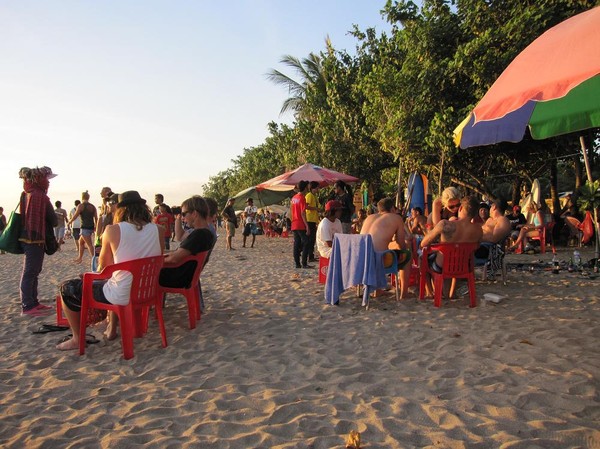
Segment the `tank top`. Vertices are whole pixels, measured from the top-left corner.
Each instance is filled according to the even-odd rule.
[[[142,258],[161,255],[159,230],[155,224],[151,223],[146,224],[141,230],[137,230],[136,225],[126,222],[120,222],[118,225],[120,229],[120,239],[119,244],[114,255],[114,262],[117,263]],[[106,298],[110,303],[117,305],[127,305],[129,302],[129,297],[132,281],[132,276],[130,272],[119,270],[113,273],[111,278],[106,283],[103,287],[103,291]]]
[[[80,214],[81,220],[81,229],[94,229],[94,214],[95,206],[91,205],[92,204],[85,202],[87,203],[83,203],[83,207]]]

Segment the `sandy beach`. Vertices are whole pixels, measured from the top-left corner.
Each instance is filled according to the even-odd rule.
[[[43,323],[54,323],[54,317],[21,317],[18,290],[22,256],[0,255],[1,353],[0,448],[209,448],[238,449],[261,448],[343,448],[349,431],[360,431],[364,448],[600,448],[600,280],[564,271],[555,276],[546,268],[553,255],[509,255],[508,287],[494,281],[477,282],[477,296],[494,292],[507,297],[498,304],[487,303],[471,310],[465,300],[455,300],[436,310],[430,300],[419,304],[414,297],[396,303],[393,291],[371,301],[369,311],[360,307],[360,299],[347,290],[337,307],[324,305],[323,286],[317,283],[317,270],[295,270],[292,265],[292,239],[257,237],[256,248],[241,248],[241,236],[235,236],[235,251],[227,252],[222,236],[202,276],[206,310],[196,330],[189,330],[184,299],[170,295],[165,312],[168,347],[162,349],[157,324],[152,320],[147,336],[134,342],[135,358],[124,362],[119,340],[90,345],[84,356],[56,351],[55,344],[67,332],[31,333]],[[83,272],[85,265],[73,265],[74,243],[69,240],[61,252],[46,258],[40,281],[40,300],[53,305],[59,283]],[[559,256],[567,261],[574,248],[559,248]],[[584,261],[594,256],[592,248],[583,250]]]

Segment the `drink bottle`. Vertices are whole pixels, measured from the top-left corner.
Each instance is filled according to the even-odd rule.
[[[576,270],[579,271],[581,267],[581,258],[580,254],[578,250],[575,250],[573,253],[573,260],[575,267]]]
[[[558,258],[556,254],[557,253],[554,253],[552,261],[552,273],[555,274],[559,274],[560,267]]]

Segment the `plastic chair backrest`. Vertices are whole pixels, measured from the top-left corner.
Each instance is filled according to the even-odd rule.
[[[200,319],[201,315],[200,304],[200,290],[199,281],[201,273],[205,265],[206,260],[210,251],[204,251],[194,255],[187,256],[179,263],[177,265],[167,264],[164,268],[175,268],[180,267],[189,262],[196,262],[196,266],[189,286],[179,288],[159,286],[160,289],[163,294],[169,292],[182,294],[186,299],[188,307],[189,323],[190,329],[194,329],[196,325],[196,321]]]
[[[440,251],[443,255],[443,265],[442,272],[445,278],[462,276],[474,271],[474,251],[479,247],[479,243],[439,243],[431,246],[431,251]]]
[[[114,311],[119,315],[123,355],[126,360],[133,357],[133,336],[141,337],[145,331],[143,323],[143,315],[147,315],[147,309],[152,305],[156,306],[163,347],[167,346],[166,334],[162,314],[158,282],[160,271],[164,262],[164,255],[136,259],[108,266],[100,273],[85,273],[83,279],[81,316],[87,316],[88,307]],[[116,271],[128,271],[132,276],[130,295],[130,300],[127,305],[123,306],[94,301],[92,284],[94,280],[109,279]],[[80,339],[79,354],[83,355],[85,351],[85,337],[86,327],[83,321],[80,330]]]
[[[106,267],[101,273],[102,277],[108,279],[115,271],[126,271],[132,274],[132,281],[130,295],[130,304],[135,307],[153,303],[158,295],[158,277],[164,261],[164,255],[150,257],[137,259],[119,263]]]
[[[175,265],[166,265],[170,268],[175,268],[180,267],[189,262],[196,262],[196,266],[189,286],[180,289],[185,290],[197,286],[200,276],[205,264],[205,261],[210,251],[204,251],[194,255],[190,255],[185,257],[179,264]]]

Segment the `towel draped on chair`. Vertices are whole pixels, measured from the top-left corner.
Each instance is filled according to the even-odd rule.
[[[365,285],[362,306],[368,305],[369,294],[379,288],[385,288],[387,284],[383,263],[383,252],[375,252],[371,235],[341,234],[335,234],[334,238],[325,288],[325,300],[327,304],[335,305],[339,303],[339,297],[343,291],[356,285]]]

